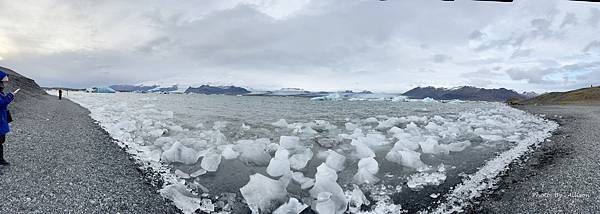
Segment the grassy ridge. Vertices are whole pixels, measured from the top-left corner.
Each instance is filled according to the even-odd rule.
[[[531,99],[519,102],[519,104],[538,104],[542,105],[573,104],[600,104],[600,87],[590,87],[564,92],[553,92],[541,95]]]

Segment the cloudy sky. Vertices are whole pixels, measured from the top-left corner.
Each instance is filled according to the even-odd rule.
[[[503,87],[537,92],[572,89],[600,83],[600,3],[586,3],[561,0],[517,0],[513,3],[472,2],[468,1],[445,2],[438,0],[212,0],[165,1],[153,0],[20,0],[16,1],[0,1],[0,65],[12,68],[46,86],[88,87],[124,83],[232,84],[259,89],[273,89],[283,87],[297,87],[313,90],[367,89],[376,91],[399,92],[418,86],[429,85],[447,87],[466,85],[493,88]]]

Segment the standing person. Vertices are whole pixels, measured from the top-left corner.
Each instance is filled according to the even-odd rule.
[[[14,95],[13,93],[9,92],[5,94],[3,91],[8,81],[8,74],[4,73],[5,72],[0,71],[0,127],[0,165],[10,165],[4,158],[4,144],[6,140],[6,135],[9,131],[9,124],[8,105],[13,101]],[[16,93],[21,89],[18,89],[14,92]]]
[[[59,91],[59,100],[62,100],[62,96],[63,92],[62,89],[59,89],[58,93]]]

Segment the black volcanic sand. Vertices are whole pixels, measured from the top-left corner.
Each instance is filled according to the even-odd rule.
[[[499,188],[491,194],[482,199],[480,203],[471,208],[468,212],[486,213],[600,213],[600,105],[578,106],[568,105],[570,106],[521,106],[517,108],[536,114],[544,114],[546,118],[557,121],[561,125],[551,138],[534,151],[527,155],[525,160],[513,164],[507,173],[501,179]]]
[[[146,179],[145,172],[141,172],[130,156],[115,144],[110,136],[89,117],[89,111],[68,100],[59,100],[55,97],[25,90],[26,93],[18,93],[16,102],[10,105],[14,120],[11,124],[12,132],[8,134],[5,146],[5,157],[13,165],[0,167],[0,213],[179,213],[179,210],[159,195],[156,187],[151,184],[157,180]]]

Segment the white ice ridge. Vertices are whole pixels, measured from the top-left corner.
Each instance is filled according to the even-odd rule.
[[[534,131],[524,139],[520,141],[518,145],[509,150],[504,152],[495,158],[486,162],[486,164],[475,173],[471,175],[462,182],[462,184],[457,185],[448,196],[448,200],[444,203],[440,204],[432,213],[459,213],[464,211],[463,208],[468,205],[471,201],[481,196],[482,192],[489,189],[494,188],[498,180],[493,178],[497,177],[500,173],[508,169],[509,164],[520,157],[530,149],[542,142],[547,138],[551,136],[551,132],[558,128],[558,124],[552,121],[545,121],[545,123],[541,123],[541,129]],[[525,114],[523,111],[523,116],[528,117],[532,120],[543,120],[530,114]]]

